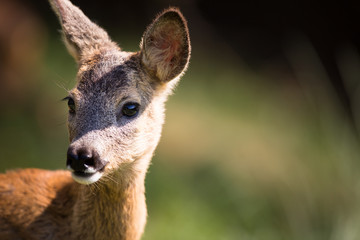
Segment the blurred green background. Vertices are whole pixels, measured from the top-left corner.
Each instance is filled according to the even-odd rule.
[[[193,49],[190,67],[167,105],[166,122],[161,140],[146,178],[146,192],[149,216],[144,239],[235,240],[318,240],[322,239],[341,240],[360,240],[360,209],[358,115],[358,91],[360,66],[358,30],[351,24],[359,6],[312,3],[306,1],[301,4],[289,1],[267,3],[263,1],[234,3],[229,1],[216,2],[199,0],[173,1],[160,0],[123,2],[119,1],[73,0],[89,17],[105,28],[124,50],[137,51],[142,34],[157,12],[170,5],[179,6],[188,20]],[[54,169],[64,168],[66,151],[68,146],[66,124],[67,106],[61,100],[75,83],[76,64],[66,51],[60,38],[58,21],[46,1],[0,0],[0,171],[28,167]]]

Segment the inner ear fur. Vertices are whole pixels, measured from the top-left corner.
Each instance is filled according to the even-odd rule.
[[[162,82],[167,82],[182,74],[186,69],[189,61],[191,49],[190,44],[189,33],[186,21],[179,9],[175,8],[168,8],[160,14],[157,17],[145,31],[141,44],[141,58],[143,63],[150,73],[160,80]]]

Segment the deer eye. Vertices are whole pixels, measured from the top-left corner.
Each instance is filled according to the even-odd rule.
[[[68,101],[67,105],[68,104],[69,113],[72,114],[76,113],[75,112],[75,103],[74,101],[71,97],[67,97],[62,100],[66,100]]]
[[[127,103],[123,106],[122,110],[122,114],[125,116],[129,117],[133,117],[137,115],[139,111],[139,106],[141,106],[137,103]]]

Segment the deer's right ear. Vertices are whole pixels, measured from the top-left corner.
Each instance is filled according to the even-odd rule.
[[[160,14],[147,29],[144,34],[141,44],[141,60],[150,73],[164,83],[170,81],[183,73],[187,68],[190,57],[191,48],[188,29],[186,21],[180,11],[176,8],[169,8]]]
[[[113,44],[105,31],[87,18],[84,14],[79,8],[75,6],[68,0],[49,0],[51,5],[53,9],[57,14],[61,24],[64,36],[64,40],[67,47],[71,55],[78,61],[85,55],[89,52],[94,49],[99,49],[102,45]]]

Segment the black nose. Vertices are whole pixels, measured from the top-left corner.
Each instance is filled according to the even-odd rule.
[[[105,165],[105,162],[100,159],[99,154],[95,151],[89,148],[85,147],[78,148],[70,146],[68,149],[67,156],[67,167],[72,169],[73,171],[78,172],[95,172],[103,169]]]

